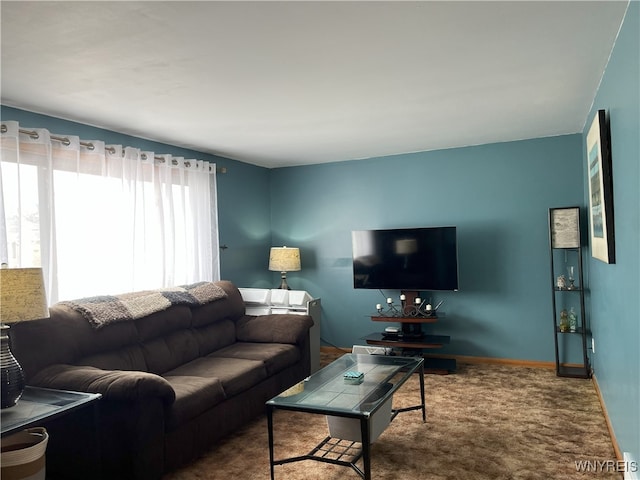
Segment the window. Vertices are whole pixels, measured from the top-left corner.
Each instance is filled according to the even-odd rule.
[[[219,279],[215,166],[206,162],[144,152],[134,148],[114,145],[106,146],[100,141],[82,142],[76,137],[64,137],[65,142],[41,129],[20,129],[16,122],[3,122],[1,169],[2,207],[0,211],[0,260],[12,267],[43,266],[49,303],[83,297],[165,287]]]

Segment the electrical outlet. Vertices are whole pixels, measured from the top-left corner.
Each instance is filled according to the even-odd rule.
[[[591,345],[592,353],[595,353],[595,340],[593,337],[591,340]]]

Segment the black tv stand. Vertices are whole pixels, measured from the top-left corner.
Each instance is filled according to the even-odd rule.
[[[403,355],[422,355],[423,350],[437,349],[450,342],[450,337],[445,335],[432,335],[423,333],[420,326],[424,323],[436,323],[438,319],[436,315],[416,317],[412,316],[405,317],[371,316],[371,321],[377,322],[402,323],[402,332],[397,334],[381,333],[373,333],[364,338],[367,344],[401,349]],[[425,373],[447,374],[456,371],[456,360],[447,358],[432,358],[425,355]]]
[[[402,323],[402,334],[404,338],[411,338],[413,339],[422,338],[424,334],[421,329],[421,323]]]
[[[391,341],[395,341],[406,340],[404,341],[412,340],[416,340],[420,339],[424,337],[424,333],[421,332],[417,333],[410,333],[406,334],[402,332],[396,333],[383,332],[382,335],[383,338]]]

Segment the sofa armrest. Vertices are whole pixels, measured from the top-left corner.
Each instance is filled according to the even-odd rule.
[[[238,320],[236,324],[236,336],[239,341],[249,342],[272,343],[302,344],[307,336],[310,329],[314,323],[312,317],[308,315],[282,314],[257,315],[256,316],[246,315]]]
[[[145,372],[137,371],[104,370],[89,366],[81,366],[61,364],[56,364],[43,369],[30,380],[30,385],[46,388],[60,389],[102,394],[105,399],[124,401],[155,397],[159,397],[165,405],[171,405],[175,400],[175,392],[169,383],[163,378],[157,375]]]

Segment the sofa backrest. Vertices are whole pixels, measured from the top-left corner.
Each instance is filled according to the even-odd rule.
[[[66,305],[55,305],[50,308],[50,318],[13,324],[10,333],[12,351],[24,370],[27,381],[40,370],[52,364],[88,365],[107,370],[138,370],[161,374],[198,357],[236,342],[236,321],[245,315],[244,303],[237,287],[228,281],[218,281],[217,285],[227,293],[227,297],[201,306],[192,308],[182,305],[176,305],[136,320],[118,322],[96,329],[78,312]]]

